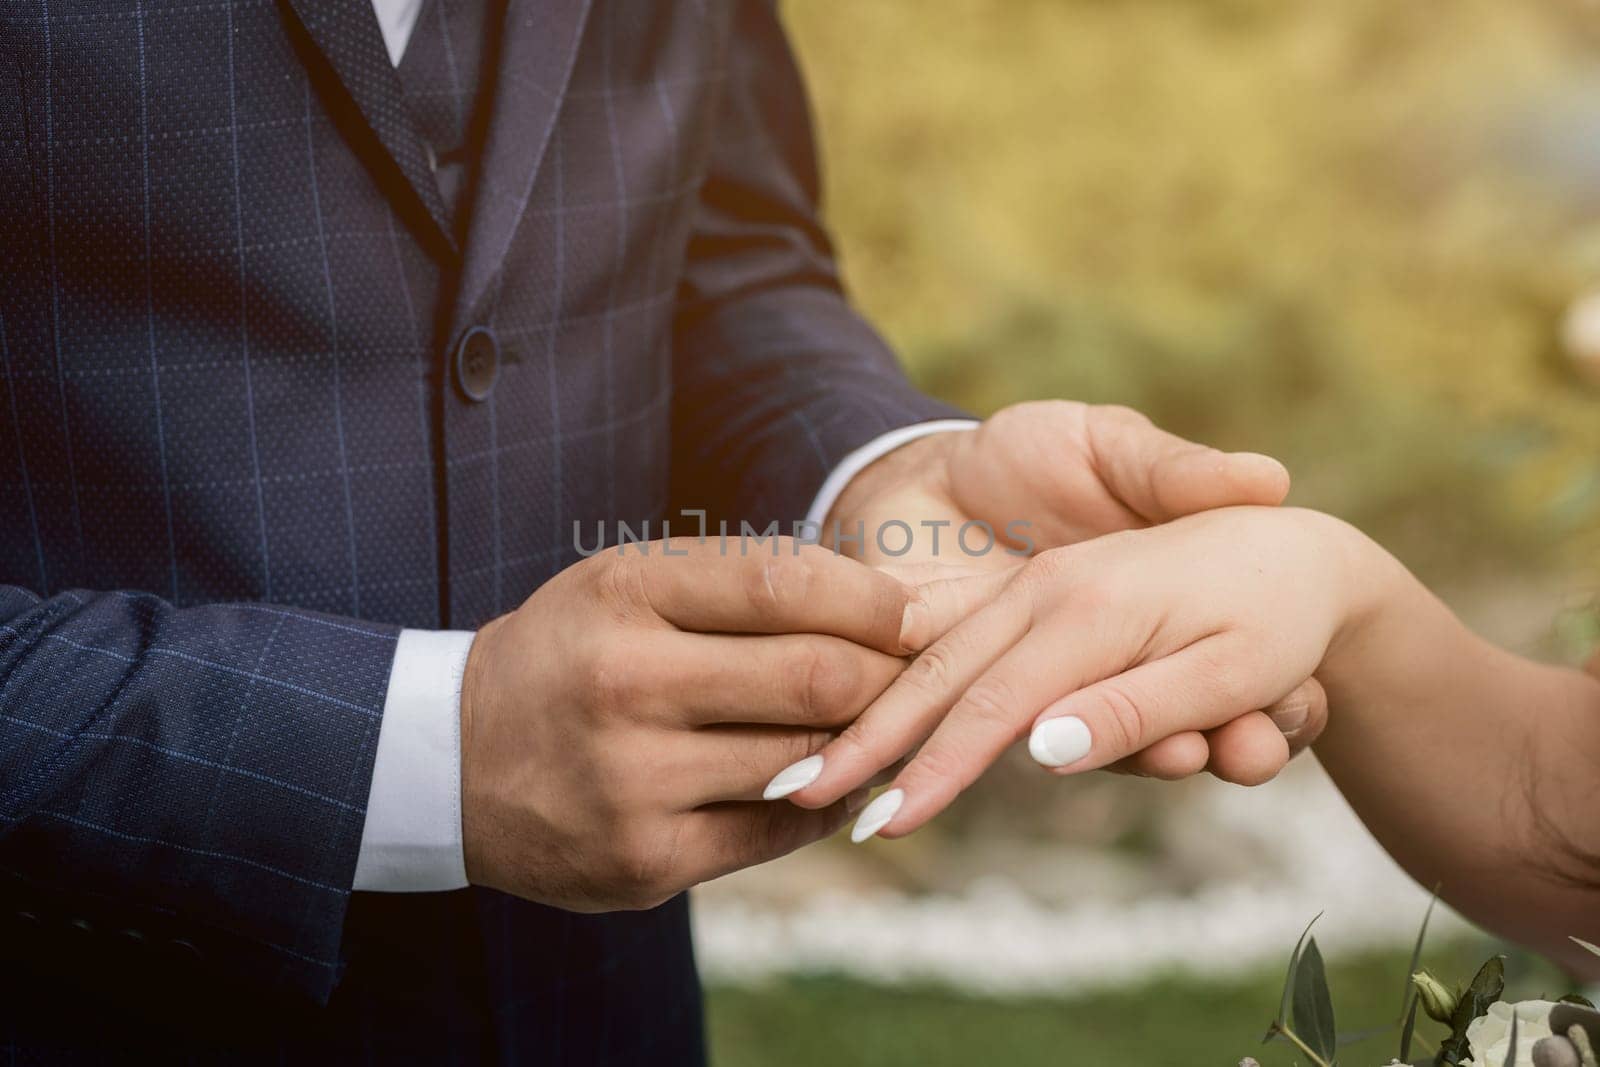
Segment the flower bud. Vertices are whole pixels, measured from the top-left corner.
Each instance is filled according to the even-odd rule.
[[[1452,1020],[1459,1001],[1459,995],[1425,970],[1412,975],[1412,983],[1416,987],[1422,1007],[1429,1017],[1441,1023],[1448,1023]]]

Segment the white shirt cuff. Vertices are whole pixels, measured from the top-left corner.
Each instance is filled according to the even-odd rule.
[[[815,540],[838,498],[851,480],[864,469],[893,450],[920,438],[944,432],[973,430],[980,424],[977,420],[959,419],[942,419],[909,425],[884,433],[848,454],[832,471],[816,495],[805,517],[805,530],[811,532],[810,539]]]
[[[406,630],[399,635],[379,734],[374,769],[355,872],[353,889],[384,892],[419,892],[452,890],[466,887],[461,810],[460,696],[462,679],[474,632]]]

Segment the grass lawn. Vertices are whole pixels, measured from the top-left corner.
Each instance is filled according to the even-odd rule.
[[[1215,981],[1179,975],[1124,991],[1065,998],[1037,997],[985,998],[934,988],[887,988],[838,977],[788,979],[754,987],[712,987],[707,1001],[714,1067],[938,1067],[942,1065],[1138,1065],[1144,1067],[1235,1066],[1243,1055],[1255,1055],[1265,1067],[1299,1063],[1284,1044],[1261,1046],[1259,1039],[1276,1008],[1282,974],[1264,972],[1241,980]],[[1397,1030],[1391,1025],[1398,1013],[1408,953],[1395,952],[1353,958],[1330,964],[1330,980],[1341,1031],[1383,1031],[1347,1046],[1339,1062],[1352,1067],[1386,1064],[1396,1051]],[[1508,961],[1509,991],[1516,1000],[1567,991],[1560,976],[1535,960],[1515,954]],[[1424,961],[1440,976],[1452,979],[1469,972],[1495,948],[1472,942],[1429,952]],[[1433,1036],[1438,1029],[1429,1024],[1418,1032]]]

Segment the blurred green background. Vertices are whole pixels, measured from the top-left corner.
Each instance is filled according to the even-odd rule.
[[[1600,283],[1600,9],[1582,0],[1341,0],[792,0],[783,7],[810,84],[824,157],[828,212],[855,300],[890,338],[922,386],[979,413],[1043,395],[1131,405],[1176,432],[1223,447],[1271,452],[1291,467],[1296,502],[1343,515],[1389,546],[1481,629],[1524,650],[1572,660],[1595,644],[1600,537],[1600,353],[1563,340],[1568,308]],[[1272,1013],[1276,974],[1211,981],[1193,974],[1081,997],[999,999],[826,976],[714,987],[710,1015],[720,1064],[1237,1063]],[[1049,845],[1069,820],[1079,845],[1161,857],[1162,821],[1188,794],[1111,781],[1062,800],[1000,770],[910,853],[962,856],[961,843],[1003,817],[1016,835]],[[1338,963],[1365,1022],[1381,1021],[1404,964],[1404,951]],[[1059,811],[1102,795],[1098,830]],[[908,894],[926,889],[902,857],[887,880]]]
[[[976,997],[938,988],[878,986],[835,976],[797,978],[751,988],[723,987],[712,992],[708,1022],[717,1063],[795,1067],[921,1067],[946,1064],[979,1067],[1234,1067],[1243,1056],[1254,1056],[1265,1067],[1299,1062],[1283,1042],[1261,1043],[1282,989],[1283,972],[1266,970],[1245,980],[1207,981],[1185,976],[1159,977],[1137,987],[1064,998],[1033,996],[1009,998]],[[1338,1062],[1364,1067],[1388,1064],[1398,1050],[1397,1026],[1409,952],[1364,954],[1335,964],[1328,973],[1340,1029],[1351,1034]],[[1508,983],[1524,999],[1565,993],[1563,978],[1539,960],[1508,951]],[[1506,947],[1474,939],[1429,954],[1429,967],[1442,975],[1468,980],[1487,956]],[[1436,1047],[1446,1029],[1423,1018],[1416,1027],[1413,1057]]]

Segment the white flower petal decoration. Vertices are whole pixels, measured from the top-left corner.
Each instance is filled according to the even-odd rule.
[[[1510,1051],[1510,1028],[1513,1011],[1518,1019],[1518,1039],[1515,1059],[1511,1061],[1517,1067],[1533,1067],[1533,1046],[1541,1039],[1551,1035],[1549,1016],[1554,1004],[1548,1001],[1530,1000],[1514,1004],[1498,1001],[1491,1005],[1487,1013],[1468,1024],[1467,1036],[1473,1059],[1462,1062],[1462,1067],[1503,1067]]]

